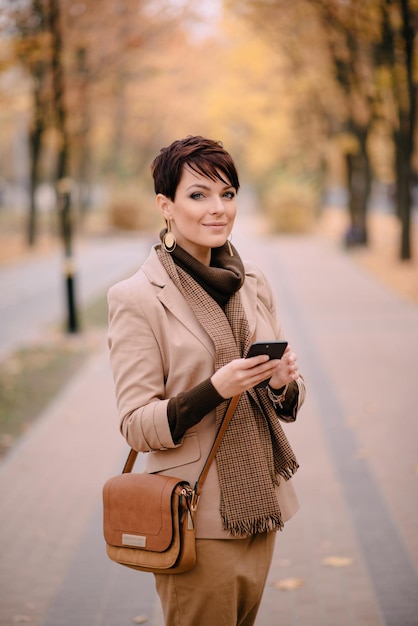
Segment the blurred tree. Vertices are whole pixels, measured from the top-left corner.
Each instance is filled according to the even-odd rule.
[[[352,227],[347,236],[347,242],[360,243],[367,241],[366,216],[371,180],[371,170],[367,138],[375,122],[383,117],[387,124],[391,124],[395,149],[396,210],[401,220],[400,256],[402,260],[411,258],[411,244],[412,164],[415,137],[417,75],[414,69],[417,62],[415,46],[415,38],[418,22],[418,3],[414,0],[370,0],[363,2],[354,0],[344,3],[315,0],[328,27],[327,32],[342,31],[344,35],[345,47],[348,53],[329,37],[337,78],[346,93],[347,100],[355,105],[348,119],[349,132],[356,138],[357,151],[347,154],[349,178],[353,180],[350,196],[350,208]]]
[[[349,208],[351,224],[346,236],[347,246],[367,244],[368,240],[367,223],[366,217],[372,182],[372,173],[368,147],[368,140],[373,118],[373,102],[374,94],[372,58],[373,40],[376,36],[376,17],[373,2],[364,3],[360,0],[352,0],[348,3],[330,2],[323,0],[315,0],[327,40],[334,67],[334,74],[344,94],[346,105],[345,130],[349,139],[345,145],[345,154],[347,165],[347,176],[349,192]]]
[[[53,106],[54,123],[59,135],[56,173],[55,176],[58,183],[64,179],[70,179],[70,140],[68,128],[68,111],[65,93],[65,85],[63,55],[63,37],[61,24],[60,7],[60,0],[48,0],[48,25],[51,37],[52,102]]]
[[[238,158],[240,169],[249,183],[257,185],[261,196],[268,187],[275,188],[290,182],[294,188],[315,187],[320,192],[332,137],[337,137],[346,157],[350,203],[351,227],[347,237],[359,242],[367,241],[366,209],[372,174],[379,158],[379,146],[393,131],[395,139],[400,128],[400,112],[394,86],[404,95],[407,83],[402,51],[402,31],[401,7],[411,8],[418,0],[294,0],[291,4],[280,0],[224,0],[225,11],[217,10],[209,20],[202,6],[185,0],[102,0],[99,12],[95,0],[54,0],[61,14],[59,51],[60,71],[56,72],[57,44],[49,29],[51,0],[20,0],[12,5],[16,23],[16,44],[22,51],[20,59],[32,76],[33,61],[28,51],[36,42],[42,69],[42,114],[34,138],[48,130],[47,138],[53,138],[56,157],[62,147],[57,130],[65,119],[64,139],[67,144],[67,170],[74,181],[72,198],[83,214],[92,180],[113,188],[116,194],[129,194],[134,206],[138,204],[138,186],[150,187],[149,164],[159,147],[181,135],[193,133],[207,134],[222,139]],[[60,104],[56,98],[64,82],[67,88]],[[29,37],[27,24],[36,29],[36,39]],[[37,151],[32,151],[35,183]],[[413,41],[407,49],[413,60]],[[41,13],[42,19],[34,19],[35,12]],[[385,168],[391,155],[387,149]]]
[[[112,176],[121,178],[135,169],[129,163],[134,144],[127,131],[132,105],[127,94],[132,84],[136,84],[144,94],[144,80],[151,69],[144,66],[139,51],[143,49],[158,50],[161,41],[172,29],[174,21],[184,14],[183,8],[173,14],[169,10],[170,2],[153,3],[148,0],[102,0],[99,13],[94,0],[23,0],[16,2],[5,0],[9,36],[14,39],[17,64],[22,65],[31,77],[33,104],[31,108],[30,149],[30,206],[28,226],[28,243],[33,246],[36,238],[36,191],[40,183],[43,143],[46,129],[51,129],[56,156],[53,178],[60,179],[71,176],[74,180],[72,196],[78,196],[82,212],[86,205],[93,163],[99,159]]]
[[[29,246],[34,246],[36,239],[36,193],[40,179],[40,173],[42,142],[48,123],[48,118],[50,111],[49,36],[47,18],[47,8],[44,0],[33,0],[29,2],[11,4],[7,7],[9,12],[9,24],[12,24],[12,32],[15,36],[15,51],[18,61],[25,67],[31,78],[32,106],[29,132],[30,166],[29,212],[27,228],[27,241]]]
[[[370,157],[370,134],[377,132],[382,119],[392,125],[396,155],[397,208],[402,220],[401,258],[410,258],[410,234],[411,188],[416,109],[416,51],[414,47],[417,21],[418,0],[297,0],[289,4],[283,0],[248,0],[244,2],[229,0],[228,5],[252,21],[258,31],[262,30],[276,48],[292,59],[299,81],[312,72],[319,61],[326,72],[330,70],[344,97],[340,99],[340,114],[335,107],[335,92],[328,104],[319,96],[312,101],[321,104],[316,111],[327,120],[331,135],[338,134],[346,159],[349,199],[350,227],[346,235],[346,245],[366,244],[368,239],[366,218],[372,180],[372,167]],[[332,64],[323,63],[324,56],[317,53],[328,48],[328,57]],[[309,58],[303,58],[302,49],[309,51]],[[288,44],[293,38],[294,47]]]
[[[68,98],[71,115],[70,126],[72,140],[74,168],[86,175],[88,163],[92,169],[92,160],[97,173],[117,185],[125,183],[142,171],[149,162],[149,144],[157,142],[167,101],[162,90],[153,100],[151,110],[147,111],[149,85],[161,71],[160,67],[173,59],[173,40],[183,43],[178,34],[186,13],[181,5],[176,12],[170,9],[171,2],[144,0],[103,0],[98,13],[96,1],[73,2],[62,0],[63,6],[63,21],[66,46],[66,69],[72,88]],[[154,129],[151,122],[157,115],[159,119]],[[152,116],[147,119],[147,112]]]
[[[384,109],[385,118],[392,128],[395,148],[396,184],[396,206],[401,225],[400,257],[403,261],[412,257],[411,242],[411,222],[414,143],[416,129],[417,85],[418,78],[416,66],[418,61],[415,42],[418,25],[418,2],[414,0],[381,0],[380,5],[382,16],[382,36],[377,49],[377,61],[380,72],[378,85],[380,98]]]
[[[294,68],[295,82],[304,83],[309,75],[313,73],[318,77],[316,85],[309,84],[309,92],[305,92],[305,110],[311,110],[309,115],[305,113],[305,119],[312,123],[314,118],[322,117],[330,134],[341,134],[341,144],[346,156],[349,208],[351,224],[346,240],[351,243],[367,243],[366,209],[371,187],[371,170],[367,144],[372,114],[371,106],[372,86],[369,58],[370,48],[370,26],[373,22],[369,7],[361,0],[342,2],[338,0],[297,0],[289,4],[283,0],[250,1],[246,3],[248,17],[256,23],[258,29],[263,29],[278,49],[287,54]],[[330,78],[335,77],[343,96],[339,98],[335,88],[326,90],[327,98],[322,97],[321,90],[327,83],[326,72]],[[295,106],[302,107],[297,100]]]
[[[245,3],[230,1],[225,16],[224,38],[228,38],[228,46],[219,53],[226,68],[216,100],[221,107],[219,117],[223,115],[227,104],[231,127],[229,133],[233,142],[240,142],[237,150],[244,173],[250,175],[265,208],[273,219],[279,215],[279,205],[287,195],[295,213],[302,212],[305,194],[310,196],[311,212],[317,211],[325,182],[324,167],[327,151],[327,125],[329,121],[324,113],[333,111],[336,117],[340,116],[338,99],[333,88],[326,48],[322,45],[317,17],[310,7],[299,3],[283,3],[279,9],[277,3]],[[285,224],[277,222],[275,226],[282,230]],[[306,45],[300,45],[300,36]],[[231,21],[231,13],[236,17]],[[298,202],[297,188],[300,192]]]

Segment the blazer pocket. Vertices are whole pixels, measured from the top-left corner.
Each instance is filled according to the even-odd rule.
[[[154,451],[147,453],[147,455],[145,471],[149,473],[156,473],[187,465],[198,461],[201,457],[201,453],[198,435],[195,431],[185,434],[182,444],[175,448],[171,448],[160,451]]]

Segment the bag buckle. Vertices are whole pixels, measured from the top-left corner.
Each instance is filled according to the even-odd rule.
[[[195,490],[194,492],[193,490],[192,495],[190,508],[194,514],[197,510],[198,502],[199,504],[200,495],[197,494]]]

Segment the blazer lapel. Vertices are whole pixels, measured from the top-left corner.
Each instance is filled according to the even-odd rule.
[[[141,268],[151,283],[160,288],[160,290],[157,296],[166,308],[181,321],[187,329],[195,335],[208,350],[213,357],[214,355],[214,346],[212,341],[206,332],[196,318],[190,307],[185,305],[184,298],[177,288],[173,283],[158,258],[154,247],[151,251],[150,255]],[[245,282],[240,291],[242,302],[248,320],[251,336],[255,333],[256,328],[257,308],[257,278],[250,272],[246,273]]]
[[[256,329],[257,309],[257,279],[252,273],[246,273],[244,284],[240,291],[241,299],[242,303],[248,322],[251,335],[252,337],[254,334]]]
[[[141,268],[144,272],[151,283],[160,288],[157,297],[166,308],[200,341],[214,358],[215,352],[214,345],[207,333],[203,328],[188,305],[186,305],[183,295],[173,283],[169,277],[166,271],[158,259],[155,248],[153,248],[150,255]]]

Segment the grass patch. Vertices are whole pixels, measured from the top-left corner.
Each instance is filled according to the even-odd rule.
[[[82,311],[81,322],[82,328],[90,329],[91,328],[106,328],[108,321],[108,311],[106,294],[104,294],[94,301]]]
[[[17,351],[2,363],[0,363],[0,458],[8,451],[19,437],[39,416],[49,403],[60,391],[96,349],[98,336],[102,337],[107,323],[107,311],[106,296],[101,296],[80,313],[82,331],[75,335],[66,335],[61,332],[47,337],[45,341]]]

